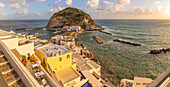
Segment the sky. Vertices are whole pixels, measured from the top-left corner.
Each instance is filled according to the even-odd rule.
[[[59,11],[67,7],[74,7],[82,10],[91,15],[92,18],[97,19],[170,19],[170,0],[0,0],[0,20],[14,20],[43,19],[50,19],[50,18],[54,13]]]

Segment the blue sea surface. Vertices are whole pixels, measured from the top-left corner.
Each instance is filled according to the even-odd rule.
[[[121,79],[125,78],[130,79],[134,79],[132,78],[136,76],[139,77],[148,77],[153,79],[160,75],[163,71],[170,67],[170,53],[165,54],[153,55],[148,54],[150,50],[164,48],[170,48],[170,20],[95,20],[96,23],[106,29],[103,31],[106,31],[112,33],[112,35],[108,35],[97,31],[91,31],[79,34],[78,37],[80,39],[80,43],[83,43],[95,56],[100,62],[101,66],[102,76],[106,78],[115,85],[118,85]],[[4,21],[0,21],[0,29],[3,29],[9,31],[11,26],[13,27],[13,31],[15,28],[32,27],[43,27],[47,25],[48,21],[49,20],[8,20]],[[23,31],[15,31],[18,32],[29,32],[32,34],[34,34],[38,32],[43,34],[47,33],[48,35],[44,37],[40,37],[43,39],[44,38],[50,38],[50,37],[55,35],[52,31],[46,30],[25,30]],[[115,42],[113,42],[113,39],[121,39],[142,44],[143,45],[139,47],[129,46],[131,45],[122,44]],[[90,41],[90,38],[95,35],[96,35],[104,41],[104,44],[98,44],[94,41]]]

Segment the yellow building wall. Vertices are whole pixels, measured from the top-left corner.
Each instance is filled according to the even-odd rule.
[[[72,66],[71,67],[76,70],[76,63],[72,64]]]
[[[45,55],[40,51],[36,49],[35,48],[35,53],[37,57],[41,60],[41,63],[43,63],[44,58],[45,60],[45,64],[46,64],[45,68],[47,69],[48,68],[47,59]]]
[[[50,65],[51,70],[55,72],[59,70],[61,70],[71,66],[72,68],[76,70],[76,63],[72,64],[72,53],[70,53],[56,57],[50,58],[46,58],[46,56],[40,51],[36,49],[35,48],[35,53],[37,56],[41,61],[42,64],[43,62],[44,57],[45,59],[46,66],[45,67],[47,71],[48,69],[48,65]],[[62,61],[59,61],[60,57],[62,58]],[[70,56],[68,59],[67,56],[70,55]]]
[[[59,70],[61,70],[65,68],[70,67],[72,64],[72,53],[68,53],[70,54],[67,54],[60,56],[52,58],[48,58],[47,61],[50,66],[50,68],[53,70],[51,71],[55,71],[55,72]],[[62,61],[59,61],[60,57],[62,58]],[[70,56],[68,59],[67,56],[70,55]]]

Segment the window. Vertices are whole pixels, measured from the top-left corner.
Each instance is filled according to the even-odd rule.
[[[59,61],[62,61],[62,58],[60,56]]]
[[[70,58],[70,55],[67,55],[67,59]]]

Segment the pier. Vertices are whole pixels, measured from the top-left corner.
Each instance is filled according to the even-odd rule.
[[[45,31],[46,27],[35,27],[33,28],[17,28],[15,29],[16,31],[21,30],[33,30],[40,29],[44,29]]]
[[[118,39],[114,39],[113,41],[118,42],[125,44],[127,44],[135,46],[141,46],[141,44],[139,43],[135,43],[123,40]]]
[[[96,36],[92,36],[93,39],[96,40],[97,43],[101,44],[105,43],[100,39],[98,39],[100,38]]]
[[[110,35],[111,35],[113,34],[102,30],[97,30],[100,32]]]

